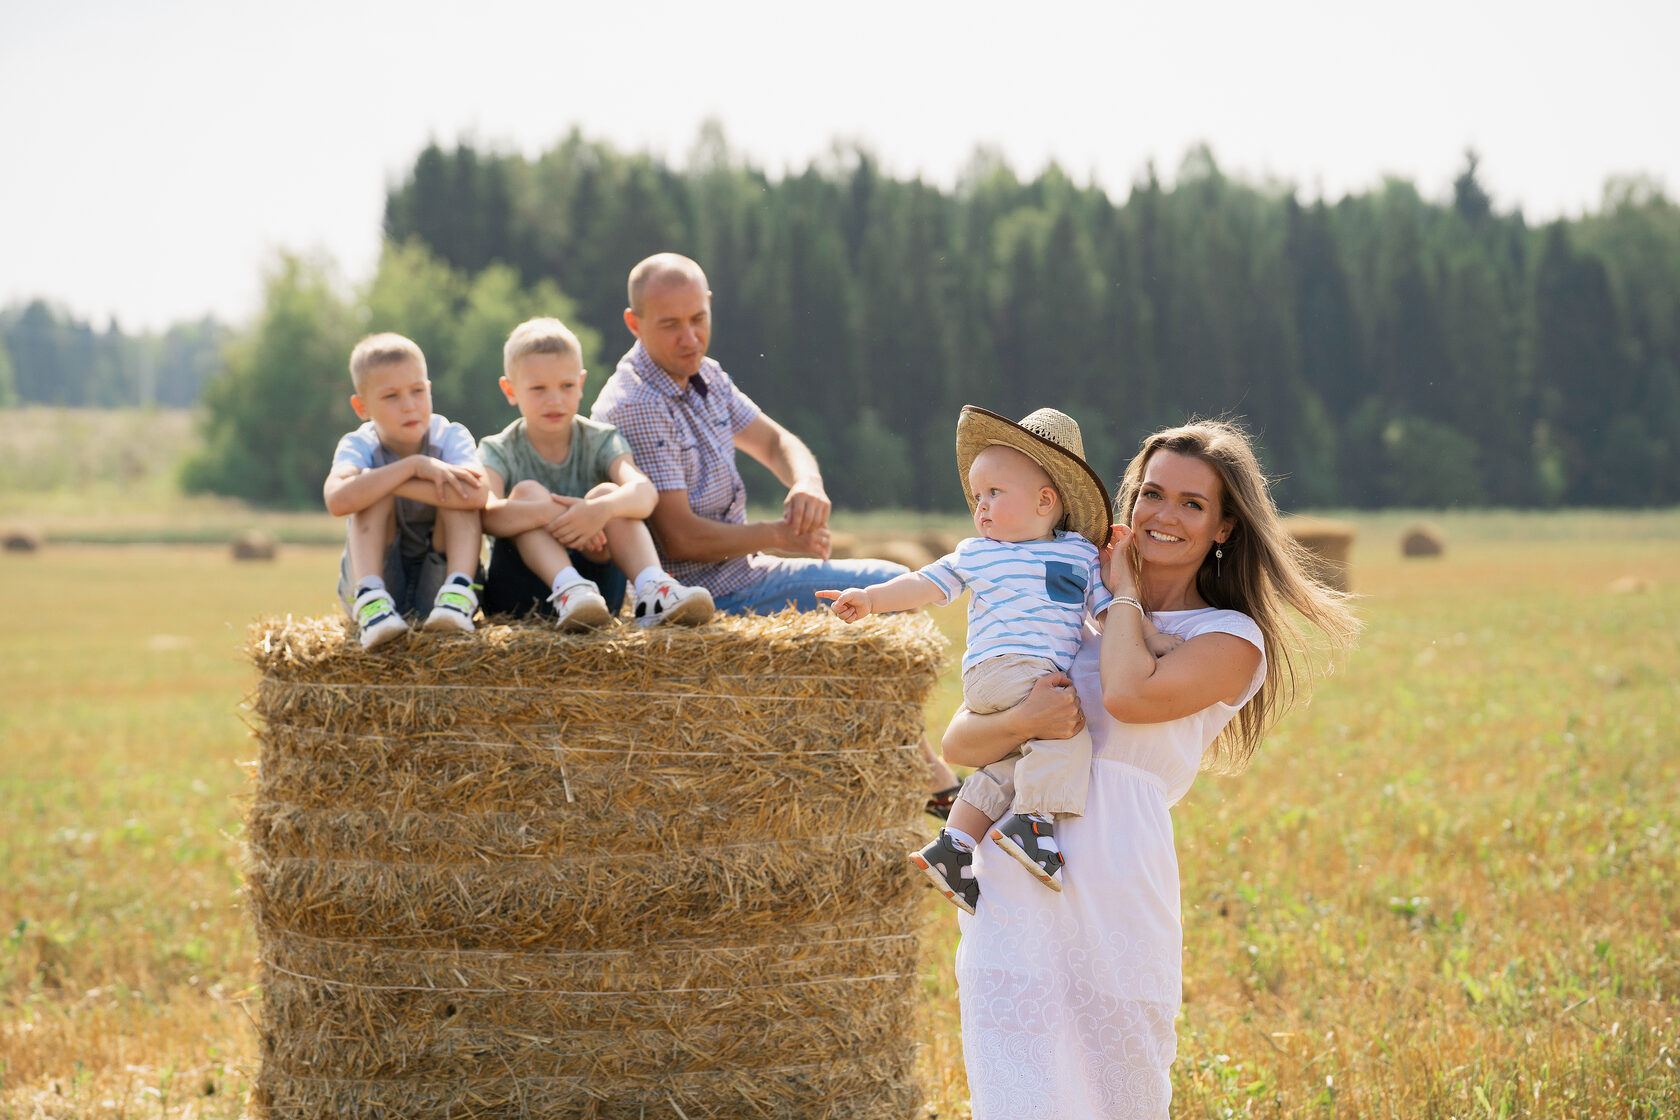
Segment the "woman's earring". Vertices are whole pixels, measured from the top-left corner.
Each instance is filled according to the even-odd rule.
[[[1223,552],[1222,547],[1216,547],[1216,579],[1221,575],[1221,563]]]

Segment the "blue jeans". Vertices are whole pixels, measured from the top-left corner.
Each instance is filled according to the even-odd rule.
[[[755,614],[779,611],[790,604],[802,611],[828,610],[828,601],[817,599],[814,593],[820,589],[848,590],[886,581],[909,570],[900,564],[872,559],[819,560],[814,558],[787,558],[767,557],[762,559],[761,577],[749,586],[715,598],[715,607],[720,613]]]

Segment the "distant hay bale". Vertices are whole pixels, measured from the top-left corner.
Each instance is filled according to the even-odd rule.
[[[1312,574],[1328,586],[1343,591],[1350,590],[1349,556],[1355,533],[1353,526],[1343,522],[1311,517],[1285,517],[1282,523],[1290,535],[1305,551],[1304,560]]]
[[[954,552],[962,539],[959,534],[945,530],[930,528],[922,531],[917,538],[918,543],[935,559]]]
[[[270,561],[276,559],[278,547],[276,540],[271,534],[261,530],[247,530],[236,535],[231,542],[232,558],[239,561]]]
[[[825,612],[724,619],[697,630],[620,630],[576,637],[526,622],[443,639],[417,634],[391,652],[361,653],[341,618],[266,620],[253,627],[250,654],[262,675],[253,699],[261,750],[249,820],[247,895],[257,930],[264,1001],[253,1112],[260,1117],[660,1117],[911,1118],[925,1099],[914,1077],[922,884],[902,855],[917,843],[926,776],[916,741],[946,643],[923,616],[895,615],[848,627]]]
[[[32,553],[40,550],[44,544],[40,531],[30,527],[9,526],[0,531],[0,544],[6,552]]]
[[[1610,582],[1606,587],[1609,592],[1615,594],[1640,594],[1653,590],[1654,584],[1652,580],[1642,577],[1627,576],[1618,578]]]
[[[830,537],[830,559],[848,559],[858,555],[858,537],[852,533],[831,530]]]
[[[900,564],[915,571],[931,562],[938,557],[930,553],[928,549],[916,541],[903,539],[878,539],[860,543],[860,556]]]
[[[1407,529],[1401,539],[1401,552],[1404,557],[1435,557],[1444,554],[1444,535],[1437,526],[1427,523],[1418,523]]]

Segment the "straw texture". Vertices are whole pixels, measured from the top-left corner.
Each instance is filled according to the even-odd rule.
[[[926,776],[916,745],[923,704],[945,659],[945,641],[922,616],[891,616],[848,627],[826,614],[789,612],[683,629],[567,636],[534,624],[494,625],[464,636],[418,635],[392,649],[362,653],[341,619],[260,621],[251,634],[261,749],[249,819],[248,901],[257,926],[264,998],[254,1114],[271,1118],[668,1117],[910,1118],[923,1100],[913,1074],[922,889],[903,854],[917,844]]]

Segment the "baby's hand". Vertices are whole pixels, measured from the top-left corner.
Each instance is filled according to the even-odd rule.
[[[831,610],[846,623],[856,622],[874,613],[866,589],[854,588],[843,592],[836,590],[821,590],[814,592],[818,598],[834,600]]]
[[[1156,632],[1145,636],[1144,643],[1146,648],[1155,658],[1159,659],[1184,644],[1184,638],[1174,635],[1160,632]]]

